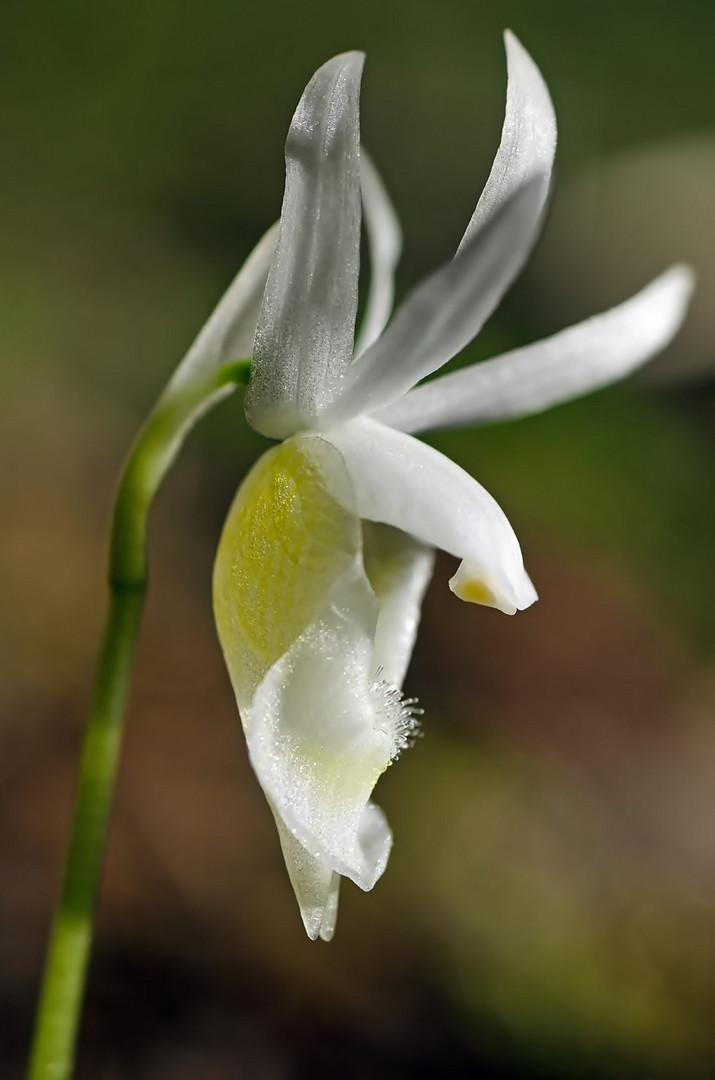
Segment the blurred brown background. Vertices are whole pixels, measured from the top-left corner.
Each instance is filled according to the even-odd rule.
[[[705,1078],[715,1075],[715,463],[713,365],[715,358],[715,115],[712,68],[715,8],[708,0],[628,0],[576,6],[571,0],[401,0],[343,5],[173,1],[3,0],[0,10],[0,449],[0,1077],[21,1077],[48,923],[59,881],[77,754],[103,615],[106,539],[115,478],[137,425],[233,273],[281,205],[283,139],[301,89],[320,62],[346,47],[366,49],[362,132],[392,191],[407,237],[400,293],[452,251],[473,208],[498,141],[506,82],[500,31],[510,25],[538,61],[552,92],[561,130],[552,218],[528,273],[464,361],[536,338],[625,297],[673,260],[692,261],[701,283],[688,328],[649,377],[521,423],[440,436],[436,441],[495,493],[516,527],[542,601],[514,619],[460,604],[446,589],[450,560],[439,560],[407,686],[425,708],[425,737],[380,783],[377,794],[397,835],[390,866],[372,895],[345,884],[334,944],[310,944],[303,933],[267,808],[249,767],[210,615],[210,569],[221,522],[237,484],[262,445],[246,428],[238,395],[203,422],[159,499],[152,523],[150,588],[111,838],[77,1074],[87,1080],[193,1080],[403,1077]]]

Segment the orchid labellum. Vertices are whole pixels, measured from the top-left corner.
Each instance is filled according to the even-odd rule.
[[[176,387],[202,367],[251,353],[253,366],[245,405],[248,421],[258,432],[281,443],[266,452],[241,484],[228,516],[216,558],[213,592],[217,626],[246,735],[250,759],[276,820],[283,853],[308,935],[329,940],[334,932],[341,876],[369,890],[385,869],[393,838],[384,816],[370,798],[378,777],[412,741],[417,725],[415,702],[401,693],[436,547],[462,560],[449,585],[458,597],[514,613],[537,599],[515,535],[503,511],[479,483],[446,457],[414,438],[415,431],[524,416],[624,377],[668,343],[681,323],[692,290],[692,274],[684,267],[671,268],[622,305],[541,342],[418,385],[463,349],[481,329],[525,263],[538,236],[549,188],[556,141],[553,105],[537,67],[513,35],[507,33],[508,91],[502,139],[489,178],[454,258],[417,287],[390,318],[401,231],[374,166],[359,145],[359,89],[364,55],[350,52],[326,62],[311,79],[296,110],[286,144],[286,184],[280,223],[257,247],[174,378]],[[361,216],[371,249],[371,285],[360,330],[355,343]]]

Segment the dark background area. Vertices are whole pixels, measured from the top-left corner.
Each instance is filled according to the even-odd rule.
[[[514,619],[459,603],[445,588],[452,562],[439,558],[407,686],[425,708],[424,735],[376,791],[397,837],[389,868],[372,895],[344,885],[337,935],[331,946],[310,943],[303,933],[267,808],[250,768],[212,623],[209,574],[223,514],[262,441],[245,427],[239,394],[202,423],[158,500],[151,528],[151,586],[132,697],[77,1074],[86,1080],[286,1080],[329,1077],[703,1078],[715,1075],[715,558],[715,392],[715,114],[712,67],[715,8],[708,0],[629,0],[583,5],[564,0],[275,3],[2,0],[0,7],[0,665],[0,1077],[21,1077],[45,942],[66,840],[75,767],[103,614],[106,541],[115,479],[137,426],[229,280],[281,205],[284,135],[302,88],[319,63],[348,47],[366,50],[362,134],[390,189],[406,233],[399,294],[452,252],[477,200],[500,135],[506,78],[501,33],[509,25],[537,60],[553,95],[560,132],[556,189],[545,236],[526,275],[461,363],[530,341],[624,298],[673,261],[691,261],[701,284],[686,330],[648,376],[528,421],[434,437],[499,499],[517,530],[541,601]]]

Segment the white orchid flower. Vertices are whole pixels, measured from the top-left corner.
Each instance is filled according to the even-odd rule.
[[[277,239],[264,238],[189,354],[187,371],[224,359],[255,335],[246,416],[256,431],[283,442],[262,457],[239,488],[220,541],[213,580],[218,630],[246,734],[250,758],[274,814],[287,866],[309,937],[332,938],[341,875],[370,890],[385,869],[392,841],[384,815],[369,799],[379,775],[411,741],[416,728],[414,702],[401,694],[436,546],[462,560],[449,585],[459,597],[513,613],[536,600],[514,532],[495,500],[460,467],[407,432],[523,416],[623,377],[667,344],[683,320],[693,279],[685,267],[673,267],[624,304],[542,342],[417,386],[473,340],[519,272],[536,241],[549,189],[557,135],[552,103],[538,68],[512,34],[507,34],[508,88],[503,136],[490,176],[454,258],[413,291],[390,322],[394,270],[400,251],[400,228],[376,171],[359,148],[358,101],[363,54],[338,55],[318,70],[301,97],[286,143],[287,180]],[[354,345],[362,203],[371,251],[372,285],[356,349]]]

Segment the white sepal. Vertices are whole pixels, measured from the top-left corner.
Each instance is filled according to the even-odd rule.
[[[379,338],[391,315],[394,297],[394,274],[402,249],[402,233],[396,213],[379,174],[370,157],[362,146],[360,163],[363,212],[370,255],[370,282],[366,306],[355,347],[357,357]]]
[[[358,286],[360,231],[359,89],[364,55],[353,51],[333,58],[318,70],[306,88],[294,116],[286,144],[286,182],[278,239],[258,322],[253,353],[254,365],[245,407],[252,427],[270,437],[282,438],[315,425],[316,418],[337,395],[344,370],[352,358]]]
[[[590,318],[547,339],[428,382],[376,415],[381,421],[404,431],[412,432],[508,419],[531,414],[620,380],[655,355],[671,341],[683,321],[694,286],[694,275],[687,266],[675,266],[666,271],[633,297],[606,312]]]
[[[486,184],[460,245],[460,250],[471,237],[522,184],[534,177],[539,185],[540,197],[537,214],[543,210],[548,195],[556,147],[556,120],[548,89],[536,64],[514,35],[508,30],[505,34],[508,75],[506,110],[500,145]]]
[[[391,525],[414,536],[423,543],[443,550],[463,560],[464,568],[457,578],[456,592],[461,598],[495,607],[510,615],[529,605],[537,598],[524,569],[519,543],[504,513],[489,493],[462,469],[436,450],[401,432],[396,431],[368,418],[359,418],[328,432],[325,436],[342,454],[354,488],[357,512],[363,518]]]
[[[454,259],[429,276],[404,302],[383,334],[365,353],[354,361],[346,375],[344,389],[338,402],[324,413],[322,427],[383,408],[404,394],[423,378],[438,369],[470,342],[483,326],[526,261],[537,235],[540,188],[534,180],[512,195],[470,240]]]
[[[378,617],[375,635],[373,662],[382,679],[398,689],[402,686],[415,642],[420,617],[422,600],[432,574],[434,562],[434,551],[400,530],[375,522],[363,521],[363,559],[367,575],[378,600]]]

